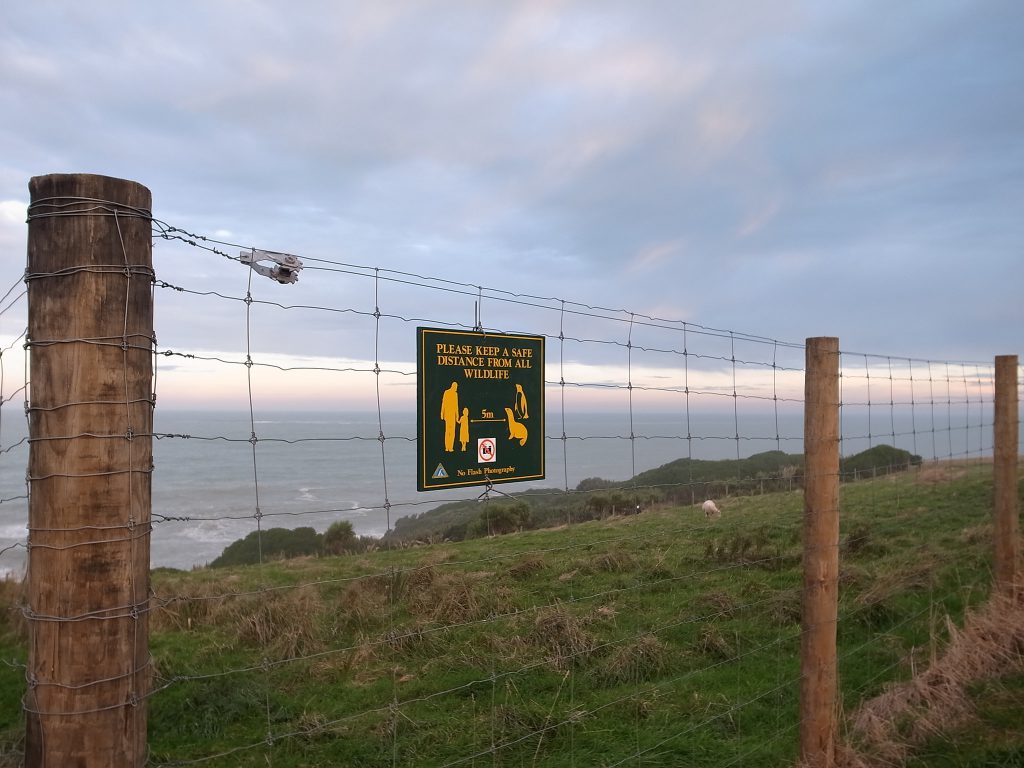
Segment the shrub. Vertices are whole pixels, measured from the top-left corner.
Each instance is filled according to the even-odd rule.
[[[263,531],[255,531],[229,545],[225,548],[220,556],[210,563],[210,567],[223,567],[258,563],[261,559],[288,558],[319,554],[322,546],[322,536],[311,527],[301,527],[296,529],[273,528]]]
[[[325,554],[336,555],[348,552],[354,552],[358,550],[359,540],[355,533],[351,521],[343,520],[331,524],[323,536],[323,547]]]
[[[506,503],[492,504],[477,516],[469,526],[467,532],[467,537],[477,537],[507,534],[530,527],[531,519],[530,507],[526,502],[518,501],[513,503]]]

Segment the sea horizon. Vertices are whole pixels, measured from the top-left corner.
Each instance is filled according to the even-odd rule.
[[[322,533],[334,521],[349,520],[358,535],[382,536],[400,517],[423,512],[450,501],[479,498],[483,488],[422,492],[416,490],[416,413],[411,410],[374,411],[299,409],[226,410],[160,407],[155,411],[151,567],[190,568],[210,563],[232,542],[259,528],[310,526]],[[586,477],[625,482],[638,473],[680,458],[734,459],[776,449],[795,454],[802,453],[802,413],[795,409],[689,414],[677,411],[558,412],[549,410],[546,415],[545,479],[498,486],[507,493],[543,488],[571,491]],[[889,414],[887,408],[869,423],[863,414],[844,414],[844,456],[876,444],[891,444],[929,458],[985,455],[991,449],[991,428],[975,413],[970,421],[915,424],[907,414]],[[27,504],[24,495],[28,450],[25,417],[8,412],[0,424],[0,500],[0,576],[22,574],[26,560]]]

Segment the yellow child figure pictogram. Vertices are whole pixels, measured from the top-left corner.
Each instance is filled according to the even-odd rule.
[[[469,441],[469,425],[470,421],[468,408],[463,408],[462,414],[459,420],[459,441],[463,452],[467,450],[467,445]]]

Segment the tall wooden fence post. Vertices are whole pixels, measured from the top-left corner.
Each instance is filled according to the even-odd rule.
[[[807,338],[806,351],[804,435],[805,465],[803,572],[804,576],[801,649],[800,727],[800,755],[802,765],[826,768],[834,764],[837,726],[837,651],[839,508],[839,339],[832,337]]]
[[[93,175],[45,175],[31,179],[28,234],[28,345],[30,356],[29,542],[27,608],[30,632],[26,710],[26,766],[141,767],[146,760],[147,696],[151,686],[148,626],[153,401],[152,390],[153,326],[150,190],[134,182]]]
[[[1020,570],[1021,547],[1019,527],[1018,475],[1019,430],[1018,375],[1018,358],[1015,354],[995,357],[994,450],[994,572],[997,589],[1014,589]]]

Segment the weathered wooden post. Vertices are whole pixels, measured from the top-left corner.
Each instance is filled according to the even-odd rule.
[[[818,768],[828,768],[834,764],[837,726],[837,650],[839,510],[839,340],[833,337],[807,338],[806,349],[804,438],[805,465],[803,573],[804,577],[801,648],[800,727],[800,753],[802,765]]]
[[[75,766],[79,768],[143,765],[146,757],[147,697],[150,687],[148,617],[153,404],[152,387],[153,328],[150,190],[134,182],[94,175],[46,175],[31,179],[28,233],[28,346],[30,354],[29,544],[27,614],[30,628],[26,717],[26,766]]]
[[[994,448],[993,482],[994,486],[994,574],[997,588],[1005,590],[1013,589],[1019,575],[1021,552],[1019,524],[1018,479],[1019,429],[1018,378],[1018,358],[1015,354],[995,357]]]

